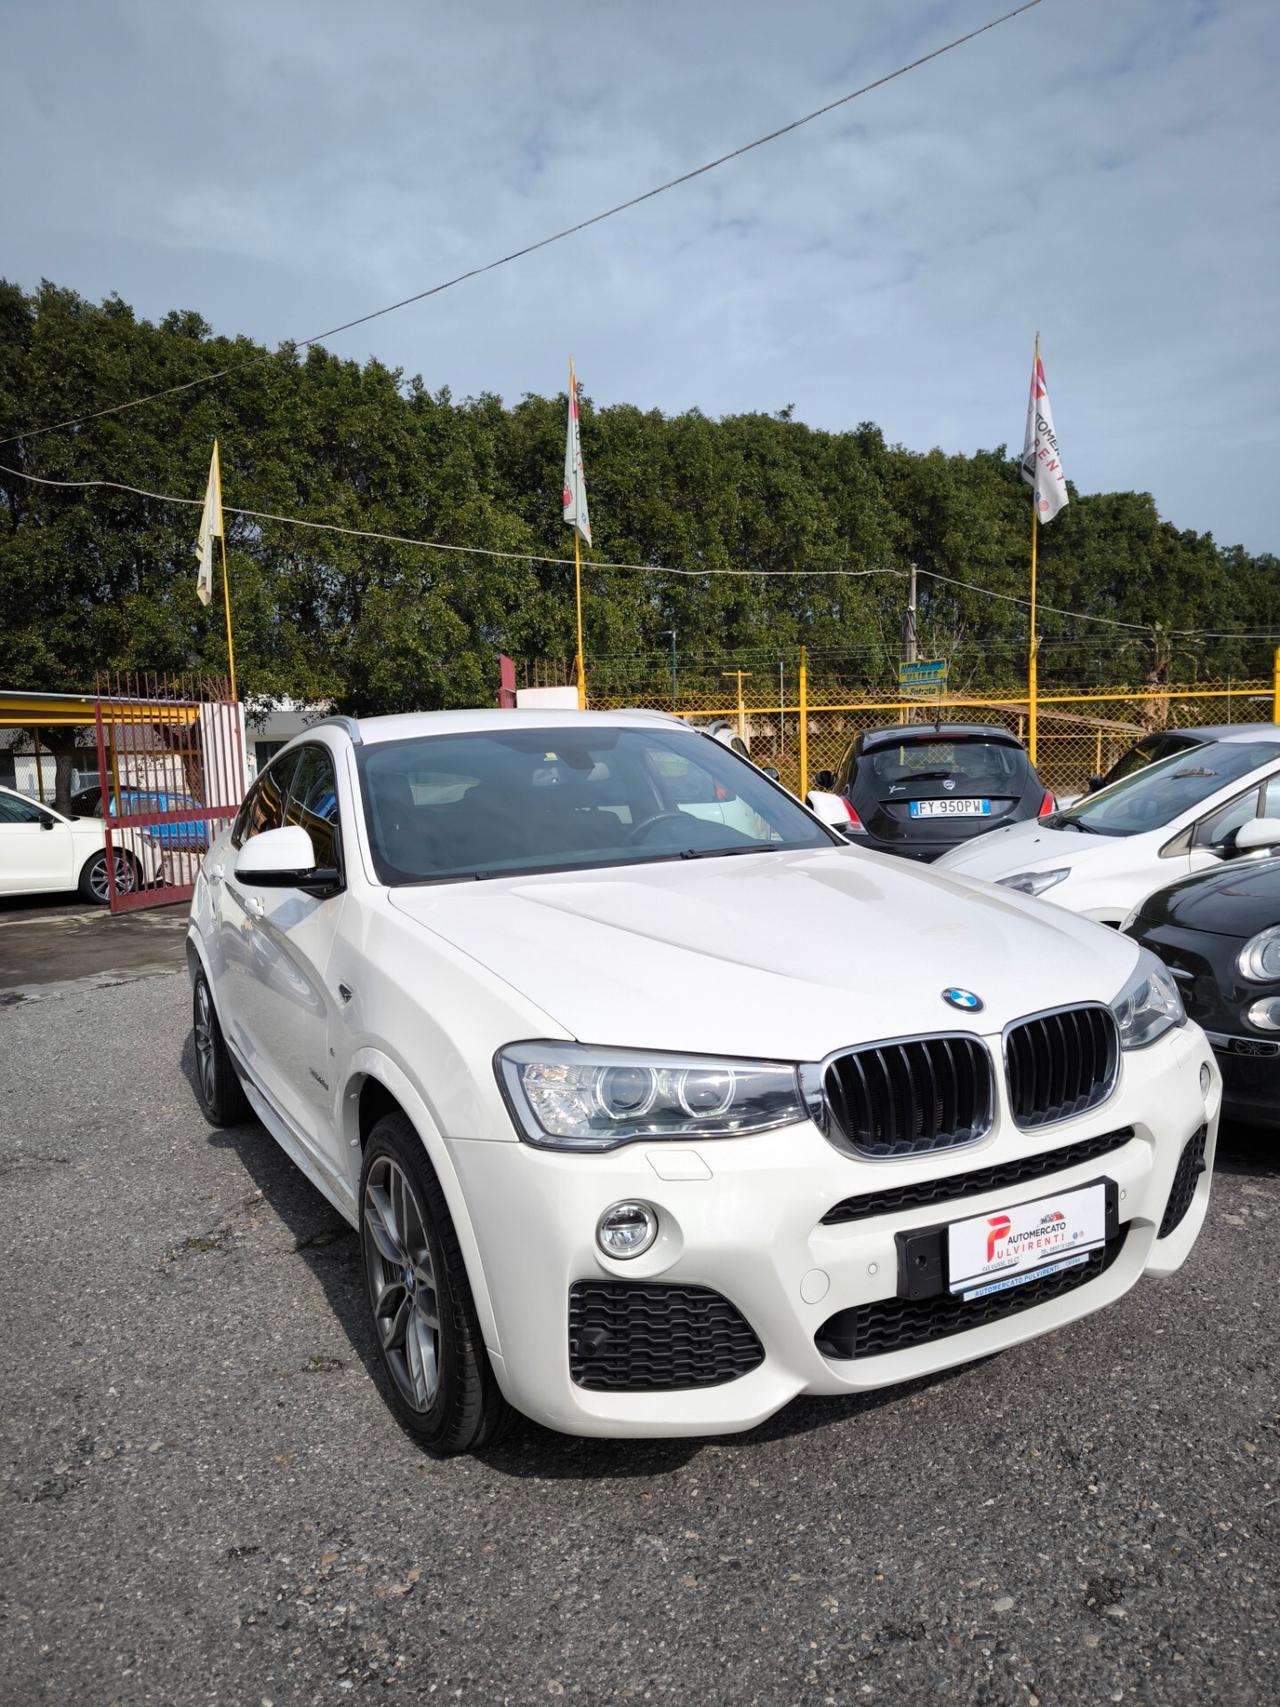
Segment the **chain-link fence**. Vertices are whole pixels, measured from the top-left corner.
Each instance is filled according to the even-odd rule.
[[[975,694],[929,700],[902,698],[896,690],[873,686],[832,694],[829,683],[812,684],[798,659],[773,671],[699,668],[693,684],[648,679],[610,680],[607,667],[588,674],[589,702],[593,708],[645,707],[672,712],[696,724],[726,719],[737,725],[755,762],[776,767],[785,785],[799,792],[814,784],[818,771],[836,769],[845,750],[861,730],[905,722],[961,722],[1003,725],[1027,742],[1029,702],[1025,694]],[[1077,794],[1144,735],[1163,728],[1280,721],[1280,653],[1274,677],[1136,688],[1122,686],[1044,690],[1037,698],[1037,770],[1048,788],[1059,794]]]

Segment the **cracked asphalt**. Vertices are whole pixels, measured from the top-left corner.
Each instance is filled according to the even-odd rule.
[[[1272,1702],[1280,1685],[1276,1280],[1280,1262],[1280,1176],[1273,1141],[1238,1132],[1222,1150],[1208,1226],[1188,1266],[1170,1282],[1146,1282],[1108,1311],[982,1365],[868,1400],[799,1402],[753,1434],[702,1443],[580,1442],[526,1426],[481,1458],[434,1462],[402,1435],[379,1396],[353,1235],[258,1127],[211,1133],[190,1091],[189,994],[176,936],[163,963],[135,968],[130,982],[60,976],[0,1013],[0,1470],[0,1702],[280,1705],[395,1696],[468,1702],[979,1703],[979,1707]]]

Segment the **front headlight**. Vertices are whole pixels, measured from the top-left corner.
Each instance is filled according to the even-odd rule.
[[[1238,969],[1245,979],[1257,982],[1271,982],[1280,981],[1280,926],[1272,926],[1258,933],[1245,944],[1238,957]]]
[[[1070,867],[1042,871],[1026,872],[998,879],[998,884],[1032,896],[1039,896],[1069,876]]]
[[[1118,1027],[1122,1050],[1144,1049],[1172,1028],[1185,1024],[1186,1014],[1175,980],[1160,960],[1148,950],[1140,948],[1138,965],[1123,989],[1110,1005]]]
[[[494,1058],[500,1084],[523,1139],[547,1148],[601,1151],[639,1139],[730,1137],[758,1132],[809,1118],[794,1065],[655,1053],[553,1042],[532,1042],[507,1046]]]

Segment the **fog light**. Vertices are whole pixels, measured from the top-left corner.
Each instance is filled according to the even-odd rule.
[[[1265,998],[1253,1004],[1249,1009],[1246,1017],[1253,1026],[1268,1031],[1280,1031],[1280,998]]]
[[[1212,1075],[1211,1070],[1207,1062],[1201,1062],[1199,1077],[1202,1096],[1207,1098],[1212,1084]]]
[[[634,1258],[648,1250],[657,1236],[658,1222],[656,1211],[646,1203],[629,1201],[614,1204],[604,1211],[597,1224],[596,1235],[598,1246],[608,1256],[618,1259]]]

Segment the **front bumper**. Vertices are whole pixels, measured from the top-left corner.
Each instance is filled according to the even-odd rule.
[[[1145,1051],[1127,1054],[1113,1095],[1089,1114],[1034,1132],[1019,1131],[1002,1103],[992,1132],[977,1145],[894,1162],[857,1161],[839,1153],[808,1123],[745,1139],[676,1144],[639,1142],[605,1155],[562,1154],[502,1140],[454,1140],[451,1150],[471,1214],[499,1340],[489,1348],[503,1392],[519,1410],[546,1425],[573,1434],[624,1436],[709,1434],[751,1428],[800,1394],[847,1394],[919,1378],[1026,1340],[1114,1301],[1143,1274],[1168,1275],[1185,1261],[1206,1213],[1222,1086],[1203,1032],[1188,1024]],[[814,1337],[834,1313],[894,1298],[898,1291],[898,1234],[1016,1204],[1104,1176],[1115,1182],[1120,1239],[1105,1270],[1079,1286],[1012,1313],[907,1349],[853,1358],[822,1355]],[[600,1391],[574,1383],[569,1359],[569,1298],[574,1283],[603,1280],[709,1288],[737,1307],[760,1342],[764,1357],[749,1372],[716,1385],[665,1391]],[[836,1225],[823,1225],[823,1215],[849,1196],[990,1168],[1131,1126],[1134,1135],[1106,1156],[1036,1180]],[[661,1230],[651,1250],[631,1262],[606,1259],[594,1245],[595,1222],[609,1204],[636,1197],[657,1208]],[[1182,1220],[1165,1238],[1157,1238],[1184,1148],[1205,1127],[1205,1162]],[[1210,1091],[1201,1093],[1201,1067],[1209,1065]]]

